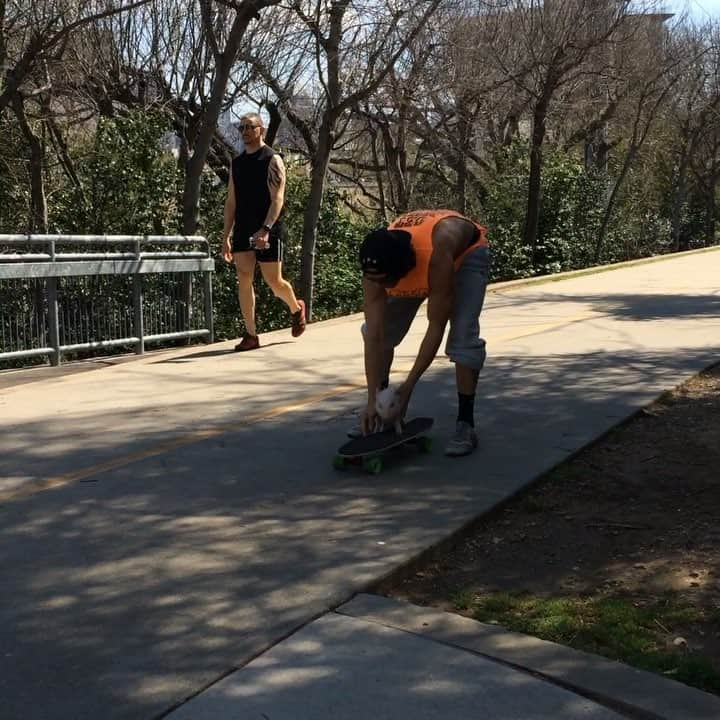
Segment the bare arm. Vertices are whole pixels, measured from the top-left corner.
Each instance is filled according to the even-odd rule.
[[[433,239],[433,252],[430,260],[429,273],[429,292],[427,310],[428,326],[420,346],[417,357],[404,385],[404,390],[409,395],[419,379],[433,361],[441,344],[447,323],[452,311],[454,279],[454,262],[453,247],[451,243],[444,242],[440,239]]]
[[[384,379],[385,349],[385,318],[387,295],[385,289],[376,283],[363,278],[365,327],[364,344],[365,371],[366,375],[368,395],[368,403],[374,405],[376,392]]]
[[[223,239],[228,240],[232,231],[234,226],[236,205],[234,185],[232,174],[231,171],[226,200],[225,199],[224,213]]]
[[[284,204],[286,177],[286,173],[283,161],[279,155],[274,155],[269,165],[267,181],[271,199],[271,203],[266,216],[264,224],[272,227],[279,217]]]
[[[228,262],[232,262],[232,233],[234,225],[236,205],[234,185],[231,170],[227,194],[224,207],[224,221],[222,237],[222,254],[224,259]]]
[[[367,388],[367,408],[363,417],[363,431],[366,433],[374,430],[376,414],[375,407],[376,394],[387,370],[385,352],[385,320],[387,297],[385,289],[376,283],[363,279],[365,325],[364,342],[364,359]]]

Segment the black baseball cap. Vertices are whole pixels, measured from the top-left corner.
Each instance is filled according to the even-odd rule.
[[[359,259],[363,274],[371,277],[375,275],[385,275],[393,279],[398,280],[403,277],[415,267],[416,261],[415,252],[412,246],[411,235],[406,231],[383,228],[379,228],[368,233],[360,246]]]

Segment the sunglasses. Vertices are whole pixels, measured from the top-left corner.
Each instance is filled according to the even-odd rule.
[[[240,131],[251,130],[262,126],[259,125],[247,124],[241,124],[240,123],[239,127]]]

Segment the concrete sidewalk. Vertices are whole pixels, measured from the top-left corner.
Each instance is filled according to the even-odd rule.
[[[720,698],[599,657],[453,615],[371,595],[361,595],[314,621],[168,716],[173,720],[249,720],[262,717],[271,720],[360,720],[382,718],[397,720],[475,720],[480,717],[495,720],[611,720],[620,718],[714,720],[720,717]]]
[[[399,622],[391,631],[363,614],[351,619],[333,609],[498,504],[648,402],[720,358],[720,251],[713,251],[538,285],[493,289],[481,321],[490,356],[481,377],[477,415],[482,444],[475,455],[458,460],[401,452],[379,477],[333,471],[331,460],[362,404],[362,354],[358,316],[312,325],[298,342],[286,331],[265,335],[259,352],[233,354],[231,342],[151,354],[141,359],[70,374],[44,372],[45,378],[0,389],[0,557],[4,574],[0,605],[0,688],[4,716],[26,720],[131,720],[187,711],[184,702],[225,678],[241,685],[231,693],[244,698],[243,673],[281,656],[289,669],[284,642],[309,649],[309,655],[341,651],[345,631],[377,648],[374,638],[403,638],[420,674],[422,653],[442,650],[462,665],[472,654],[430,639],[409,638]],[[454,426],[454,368],[440,357],[418,386],[410,412],[435,416],[438,446]],[[528,683],[528,673],[503,670],[505,682],[552,689],[551,703],[572,702],[560,720],[572,720],[576,701],[590,713],[602,709],[571,695],[559,695],[553,682]],[[421,316],[397,352],[397,377],[411,364],[425,327]],[[453,685],[448,674],[432,695],[441,702],[441,688]],[[367,671],[378,670],[369,650]],[[409,661],[389,652],[388,663]],[[498,665],[482,661],[483,673]]]

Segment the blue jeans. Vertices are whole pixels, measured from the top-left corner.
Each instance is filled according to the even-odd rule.
[[[482,310],[489,277],[490,256],[488,247],[477,248],[467,255],[454,277],[453,307],[450,319],[450,329],[445,348],[445,352],[452,362],[477,370],[482,370],[486,356],[486,342],[480,335],[479,317]],[[389,297],[387,305],[385,335],[388,346],[393,349],[403,340],[425,298],[399,297]]]

